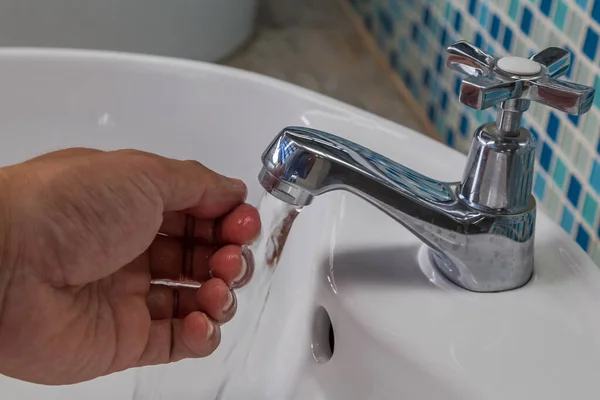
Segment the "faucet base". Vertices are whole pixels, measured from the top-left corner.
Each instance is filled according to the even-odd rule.
[[[460,268],[457,263],[454,262],[447,257],[430,248],[428,250],[430,260],[434,267],[450,282],[463,289],[478,293],[488,293],[501,292],[518,289],[526,285],[531,279],[533,275],[533,257],[531,260],[530,267],[523,269],[521,264],[517,270],[508,266],[504,266],[507,273],[504,278],[497,274],[498,267],[494,268],[494,277],[496,278],[492,283],[485,285],[468,271],[464,268]],[[519,275],[518,279],[515,279],[514,271],[518,271]]]

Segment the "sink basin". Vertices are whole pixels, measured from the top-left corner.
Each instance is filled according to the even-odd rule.
[[[434,269],[421,242],[391,218],[349,193],[333,192],[319,197],[297,217],[276,272],[266,307],[244,370],[232,386],[231,398],[258,399],[537,399],[592,398],[600,389],[597,371],[600,361],[600,271],[585,254],[563,231],[538,210],[534,277],[524,288],[500,293],[472,293],[452,285]],[[59,148],[81,146],[104,149],[135,148],[181,159],[196,159],[219,172],[241,178],[249,184],[249,201],[257,205],[263,193],[257,179],[262,151],[283,127],[291,125],[309,126],[353,140],[422,173],[441,180],[459,180],[466,157],[414,131],[310,91],[255,74],[208,64],[154,57],[100,52],[26,49],[0,50],[0,113],[0,165],[11,164]],[[215,385],[231,342],[248,328],[242,315],[251,305],[241,290],[239,316],[223,328],[223,346],[209,358],[126,371],[73,386],[51,387],[35,385],[0,376],[0,392],[9,399],[215,399]]]

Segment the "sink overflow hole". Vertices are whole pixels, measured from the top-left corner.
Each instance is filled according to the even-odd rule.
[[[313,357],[318,363],[323,364],[330,360],[333,355],[335,346],[335,336],[332,324],[329,316],[324,307],[319,307],[316,312],[313,320],[312,341],[312,349]]]

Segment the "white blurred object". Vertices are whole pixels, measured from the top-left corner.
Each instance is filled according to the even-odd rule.
[[[253,30],[258,0],[39,0],[1,0],[0,5],[0,46],[57,47],[112,50],[186,58],[204,61],[216,61],[233,52],[249,38]]]

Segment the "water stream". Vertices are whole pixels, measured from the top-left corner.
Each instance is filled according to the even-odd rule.
[[[189,384],[189,390],[185,389],[186,399],[211,399],[226,400],[232,398],[230,393],[242,375],[248,380],[248,374],[255,374],[260,372],[247,370],[247,361],[269,296],[272,279],[294,221],[301,209],[282,202],[272,196],[264,193],[258,206],[262,224],[262,232],[258,239],[247,248],[252,251],[254,268],[252,279],[246,286],[235,291],[238,301],[238,309],[234,323],[240,328],[233,331],[224,326],[221,346],[218,350],[223,357],[214,361],[213,371],[217,371],[208,382],[199,377]],[[138,370],[133,400],[170,399],[173,393],[170,387],[168,368],[164,366]],[[201,391],[198,396],[188,395]],[[211,356],[206,361],[211,362]]]

